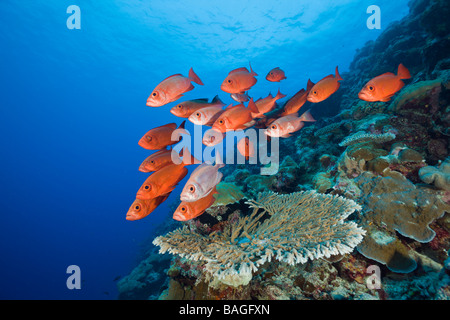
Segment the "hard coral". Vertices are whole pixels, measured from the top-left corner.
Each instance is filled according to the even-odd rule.
[[[322,257],[328,257],[332,255],[349,253],[361,241],[365,231],[360,228],[353,222],[344,221],[354,210],[358,210],[359,206],[354,202],[343,197],[319,194],[310,191],[283,195],[272,193],[265,193],[259,194],[258,199],[248,201],[254,212],[249,216],[240,217],[236,224],[231,224],[222,232],[216,232],[205,236],[192,231],[185,226],[166,235],[155,238],[154,244],[160,246],[160,253],[168,252],[179,255],[193,261],[204,261],[206,276],[210,281],[219,281],[231,286],[247,285],[252,278],[252,273],[258,270],[259,266],[274,259],[293,265]],[[270,216],[263,221],[263,217]]]

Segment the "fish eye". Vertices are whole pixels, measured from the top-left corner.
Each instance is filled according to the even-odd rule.
[[[138,205],[137,205],[133,208],[136,210],[140,210],[140,206]]]
[[[195,191],[195,187],[191,185],[189,188],[190,193],[191,192],[194,192]]]
[[[149,185],[145,185],[144,188],[146,190],[150,190],[151,188],[151,186]]]
[[[185,212],[186,211],[186,207],[184,206],[183,205],[180,209],[180,211]]]
[[[178,109],[181,109],[182,107],[181,103],[180,105],[177,106]]]
[[[313,91],[313,94],[316,95],[317,95],[317,91]]]
[[[270,75],[273,75],[273,72],[270,72]]]
[[[150,163],[153,164],[154,164],[154,160],[151,160]]]
[[[233,80],[229,79],[226,81],[231,84],[233,82],[231,81]]]
[[[368,88],[371,92],[372,90],[373,92],[374,88],[373,86],[369,86]]]
[[[271,127],[272,129],[276,129],[278,127],[276,125],[272,125]]]
[[[219,120],[219,124],[223,124],[224,121],[223,120]]]
[[[196,113],[196,116],[199,117],[200,117],[200,113]]]
[[[152,141],[152,137],[151,136],[147,136],[147,140],[150,141]]]
[[[154,97],[158,96],[157,95],[157,92],[153,92],[152,95]]]

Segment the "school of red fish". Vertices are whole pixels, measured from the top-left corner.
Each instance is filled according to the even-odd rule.
[[[207,99],[197,99],[178,103],[169,111],[174,115],[181,118],[186,118],[195,125],[203,125],[212,127],[204,134],[202,142],[207,146],[213,146],[221,142],[228,131],[243,130],[252,127],[263,129],[266,136],[286,138],[298,131],[304,126],[304,122],[316,121],[308,110],[299,115],[299,111],[306,102],[318,103],[327,99],[338,90],[342,79],[336,66],[335,75],[331,74],[315,83],[308,79],[307,85],[291,97],[275,115],[266,115],[277,108],[277,101],[285,97],[279,90],[275,97],[270,94],[266,97],[254,101],[248,92],[257,82],[257,75],[250,66],[250,71],[245,67],[238,68],[229,72],[221,85],[221,90],[230,94],[231,98],[240,104],[234,105],[230,104],[224,109],[225,105],[217,95],[209,103]],[[166,149],[178,143],[182,139],[172,141],[172,132],[179,129],[184,130],[186,119],[179,126],[173,122],[150,130],[137,142],[143,148],[156,151],[145,159],[138,170],[150,174],[136,193],[136,198],[126,214],[126,220],[138,220],[147,216],[166,200],[170,194],[188,173],[187,165],[200,164],[191,174],[180,195],[181,203],[174,212],[173,219],[180,221],[190,220],[203,214],[215,201],[216,187],[223,177],[219,169],[225,165],[217,154],[215,164],[203,163],[190,154],[186,147],[178,154],[172,149]],[[180,99],[184,93],[194,89],[192,82],[202,86],[204,84],[191,67],[187,77],[180,74],[172,75],[158,84],[148,97],[146,105],[150,107],[160,107]],[[396,75],[389,72],[378,76],[367,82],[357,96],[361,99],[370,102],[380,101],[386,102],[405,85],[402,80],[411,78],[408,68],[400,64]],[[256,148],[248,137],[244,137],[237,144],[237,151],[248,160],[256,155]],[[279,82],[287,78],[284,71],[277,67],[269,71],[265,79],[271,82]],[[243,102],[248,102],[246,107]]]

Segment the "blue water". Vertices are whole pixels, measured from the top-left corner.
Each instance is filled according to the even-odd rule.
[[[230,70],[250,64],[259,76],[251,95],[257,98],[279,90],[290,96],[305,86],[308,78],[315,82],[333,72],[337,64],[342,74],[347,70],[356,50],[369,40],[375,39],[392,21],[399,20],[408,13],[407,0],[347,1],[282,1],[283,5],[274,1],[189,1],[189,6],[180,1],[159,1],[1,0],[0,5],[0,142],[1,153],[0,208],[0,299],[115,299],[117,295],[115,277],[131,272],[142,249],[142,243],[150,237],[155,227],[171,214],[167,205],[178,198],[180,186],[151,216],[139,221],[125,221],[125,215],[146,175],[136,169],[150,152],[139,147],[137,142],[145,132],[154,127],[171,122],[181,123],[181,119],[168,112],[173,104],[158,108],[146,107],[145,102],[152,89],[167,76],[177,73],[187,74],[191,66],[205,84],[187,93],[183,99],[212,98],[217,94],[226,103],[232,103],[229,95],[220,90],[220,84]],[[66,268],[73,263],[81,268],[82,288],[69,291],[66,286]],[[370,30],[366,27],[367,7],[373,3],[381,8],[381,30]],[[69,5],[78,5],[81,10],[81,30],[69,30],[66,25],[69,15],[66,10]],[[272,67],[281,67],[289,78],[280,84],[267,82],[264,77]]]

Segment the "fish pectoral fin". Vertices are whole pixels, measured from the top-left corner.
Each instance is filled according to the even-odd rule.
[[[292,135],[288,133],[279,137],[286,138],[293,136]]]
[[[184,95],[182,94],[176,96],[170,101],[173,102],[179,99]],[[194,88],[190,89],[191,90]]]

